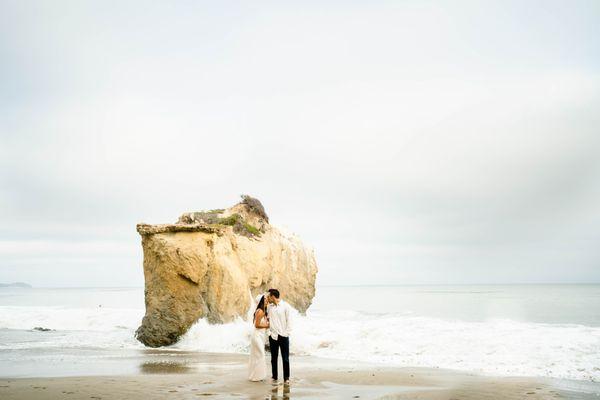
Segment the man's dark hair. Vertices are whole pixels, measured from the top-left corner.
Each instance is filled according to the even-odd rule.
[[[271,295],[278,299],[280,296],[280,292],[276,289],[270,289],[268,290],[270,294]]]

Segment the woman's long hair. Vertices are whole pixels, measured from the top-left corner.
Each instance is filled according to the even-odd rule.
[[[254,315],[255,315],[258,310],[261,309],[265,314],[266,317],[267,313],[267,312],[265,304],[265,296],[263,295],[260,300],[255,310]]]

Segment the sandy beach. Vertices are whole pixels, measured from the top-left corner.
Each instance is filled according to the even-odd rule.
[[[144,353],[142,357],[122,357],[118,359],[110,358],[79,366],[82,376],[63,376],[74,372],[68,368],[68,360],[47,367],[44,377],[26,377],[27,366],[21,365],[19,376],[0,378],[0,397],[7,400],[18,399],[188,399],[194,398],[237,399],[430,399],[438,400],[505,399],[597,399],[600,395],[600,385],[595,383],[550,379],[490,377],[438,369],[412,368],[393,368],[377,365],[297,356],[292,358],[292,381],[290,385],[273,385],[269,382],[247,382],[246,356],[242,355],[160,351]],[[32,371],[45,371],[38,365],[30,365]]]

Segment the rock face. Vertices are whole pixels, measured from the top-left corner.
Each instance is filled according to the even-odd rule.
[[[270,288],[278,288],[285,300],[301,312],[305,312],[314,297],[317,268],[313,250],[305,246],[297,236],[285,233],[270,225],[262,204],[257,200],[248,196],[242,196],[243,200],[231,208],[183,214],[175,224],[148,225],[139,223],[136,230],[141,234],[144,256],[145,298],[146,312],[141,325],[136,332],[136,338],[147,346],[156,347],[174,344],[199,318],[206,318],[211,323],[226,323],[237,317],[246,318],[254,297]]]

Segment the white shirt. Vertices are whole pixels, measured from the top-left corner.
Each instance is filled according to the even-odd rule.
[[[267,308],[270,326],[269,330],[271,338],[277,340],[279,336],[289,337],[291,332],[292,325],[291,324],[291,306],[283,300],[280,300],[278,305],[273,304],[269,304]]]

